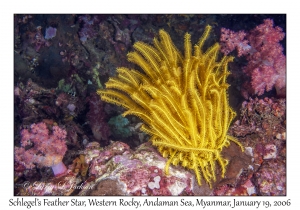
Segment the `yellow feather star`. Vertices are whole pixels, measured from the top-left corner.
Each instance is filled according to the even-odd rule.
[[[159,31],[160,40],[154,39],[154,46],[141,42],[136,42],[133,47],[136,51],[128,53],[128,60],[141,67],[143,72],[122,67],[117,69],[118,74],[106,83],[106,89],[97,91],[102,100],[124,107],[127,111],[123,115],[136,115],[145,122],[141,129],[150,135],[152,144],[156,146],[163,157],[168,158],[165,168],[165,173],[169,174],[169,164],[176,165],[180,164],[184,167],[194,170],[199,186],[203,177],[212,187],[212,181],[216,180],[215,170],[217,161],[221,168],[223,178],[228,161],[221,156],[222,148],[228,146],[232,140],[243,149],[242,145],[232,136],[226,135],[235,113],[229,105],[227,93],[228,85],[225,80],[229,74],[227,66],[229,62],[233,61],[233,57],[224,56],[220,62],[216,62],[220,45],[216,43],[203,53],[202,47],[210,32],[212,26],[207,26],[198,43],[194,46],[193,55],[190,38],[190,34],[186,33],[184,39],[184,55],[181,54],[172,41],[168,33],[163,30]]]

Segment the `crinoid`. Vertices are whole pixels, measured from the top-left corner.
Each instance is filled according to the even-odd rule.
[[[227,93],[228,86],[226,79],[229,74],[227,66],[234,58],[226,56],[217,61],[218,52],[220,47],[217,42],[203,53],[202,49],[203,45],[209,34],[211,27],[207,26],[198,43],[194,46],[193,53],[190,38],[190,34],[186,33],[184,39],[184,55],[181,54],[172,41],[168,33],[163,30],[159,31],[160,40],[154,38],[154,46],[141,42],[136,42],[133,47],[136,51],[128,53],[128,60],[141,67],[142,71],[122,67],[117,69],[117,76],[110,78],[106,85],[106,89],[96,91],[104,101],[124,107],[126,111],[122,115],[136,115],[145,122],[141,129],[150,135],[152,144],[156,146],[161,154],[168,159],[164,173],[168,174],[170,164],[179,164],[194,171],[199,185],[201,185],[201,176],[211,185],[216,179],[215,171],[217,162],[220,166],[223,178],[228,161],[221,156],[221,150],[233,141],[243,149],[242,145],[233,137],[226,135],[235,113],[229,105]]]

